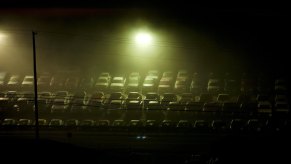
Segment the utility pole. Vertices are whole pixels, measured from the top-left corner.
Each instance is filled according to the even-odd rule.
[[[32,31],[33,47],[33,62],[34,78],[34,102],[35,110],[34,108],[35,114],[35,139],[37,143],[39,140],[39,129],[38,112],[38,99],[37,82],[37,72],[36,57],[36,53],[35,40],[35,36],[37,33],[33,31]]]

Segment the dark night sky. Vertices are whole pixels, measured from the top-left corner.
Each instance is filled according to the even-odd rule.
[[[168,70],[174,63],[178,63],[175,68],[183,65],[190,68],[209,69],[219,68],[224,69],[287,69],[288,40],[289,36],[288,13],[284,5],[269,4],[259,5],[240,4],[226,5],[222,3],[218,4],[178,3],[149,3],[145,1],[133,3],[113,4],[108,1],[64,1],[45,1],[40,4],[35,1],[19,1],[15,0],[4,2],[0,9],[0,28],[13,31],[22,30],[28,31],[32,29],[39,31],[38,41],[40,52],[44,56],[39,59],[41,64],[50,63],[57,63],[57,65],[78,65],[82,67],[87,64],[89,65],[100,64],[99,60],[117,62],[122,67],[131,63],[126,62],[127,58],[121,59],[111,54],[118,51],[118,47],[124,45],[127,41],[121,33],[127,29],[137,27],[144,23],[152,30],[168,35],[172,39],[159,43],[161,47],[168,47],[167,51],[180,55],[172,55],[161,57],[154,64],[163,66]],[[30,44],[31,37],[27,37],[27,43],[22,42],[20,46],[27,47],[28,57],[30,53]],[[107,52],[109,57],[103,57],[101,52]],[[100,55],[96,58],[92,61],[92,56],[96,56],[96,53]]]

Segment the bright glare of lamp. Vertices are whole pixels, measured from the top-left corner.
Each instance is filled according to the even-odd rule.
[[[149,33],[143,32],[136,34],[135,39],[135,41],[138,45],[143,46],[150,45],[152,42],[152,37]]]
[[[0,33],[0,43],[4,42],[6,35],[2,33]]]

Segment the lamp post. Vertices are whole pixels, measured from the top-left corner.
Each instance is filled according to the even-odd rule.
[[[38,102],[37,81],[37,73],[36,56],[35,39],[35,35],[37,34],[36,32],[32,31],[33,47],[33,62],[34,78],[34,99],[35,111],[34,109],[35,113],[35,138],[37,143],[39,140],[39,130],[38,113]]]

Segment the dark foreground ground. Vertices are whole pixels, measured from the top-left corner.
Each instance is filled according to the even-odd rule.
[[[79,161],[83,163],[87,162],[98,163],[146,163],[150,164],[155,163],[247,163],[277,163],[290,162],[289,151],[290,145],[290,136],[286,133],[274,133],[238,134],[230,133],[226,134],[218,133],[172,133],[168,132],[150,133],[144,133],[145,139],[137,139],[141,134],[137,132],[104,132],[80,131],[54,130],[41,131],[40,139],[37,143],[34,139],[34,131],[11,131],[1,132],[0,140],[1,160],[9,162],[30,162],[34,163],[45,162],[75,162]]]

